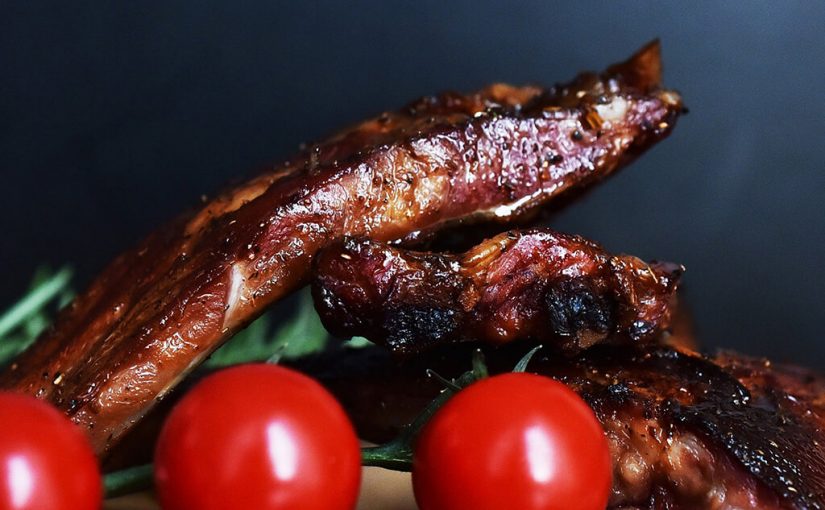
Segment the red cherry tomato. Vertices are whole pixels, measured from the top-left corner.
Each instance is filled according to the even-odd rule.
[[[0,510],[44,510],[59,509],[96,510],[100,508],[102,500],[102,483],[96,458],[91,447],[82,431],[60,412],[44,402],[29,396],[0,392]]]
[[[160,502],[165,510],[299,509],[314,510],[349,510],[355,506],[360,482],[360,449],[353,427],[337,401],[319,384],[305,375],[276,365],[250,364],[227,369],[206,378],[190,391],[173,410],[163,427],[155,452],[155,479]]]
[[[418,439],[414,456],[413,481],[416,500],[422,510],[466,510],[508,509],[531,510],[605,510],[611,484],[611,461],[605,435],[592,410],[578,395],[564,385],[549,378],[523,373],[512,373],[485,379],[460,392],[435,414]]]

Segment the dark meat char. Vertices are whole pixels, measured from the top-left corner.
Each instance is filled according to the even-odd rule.
[[[471,95],[446,94],[421,100],[396,113],[389,113],[363,123],[306,150],[295,159],[224,194],[154,234],[135,249],[118,257],[60,316],[54,326],[0,377],[0,387],[33,394],[54,403],[89,433],[97,452],[103,452],[221,343],[260,314],[269,305],[307,282],[313,257],[319,249],[346,236],[365,236],[380,240],[415,238],[451,223],[480,219],[510,221],[562,194],[595,183],[668,134],[682,109],[678,94],[659,89],[659,45],[651,44],[625,63],[613,67],[601,76],[587,72],[568,85],[549,89],[495,85]]]
[[[608,434],[614,466],[614,485],[609,509],[687,510],[698,509],[728,510],[741,509],[825,509],[825,381],[801,370],[772,366],[769,362],[728,354],[711,359],[688,352],[657,346],[634,348],[602,345],[569,359],[536,354],[527,370],[560,379],[584,397],[594,409]],[[471,345],[444,348],[398,362],[374,348],[340,355],[330,364],[319,358],[304,368],[318,375],[345,405],[363,436],[379,442],[389,439],[439,391],[439,384],[424,375],[427,367],[445,376],[456,376],[469,368]],[[530,345],[513,344],[485,352],[492,372],[510,371]]]
[[[499,344],[527,338],[550,343],[572,353],[601,342],[642,343],[652,340],[668,324],[671,304],[682,268],[673,264],[648,264],[634,257],[609,255],[599,245],[578,236],[561,234],[545,229],[506,232],[483,242],[462,255],[416,252],[373,241],[349,240],[323,251],[318,257],[312,284],[316,307],[327,329],[341,336],[364,336],[402,354],[417,352],[441,343],[476,340]]]

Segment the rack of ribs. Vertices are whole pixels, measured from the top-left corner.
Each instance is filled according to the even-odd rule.
[[[545,349],[538,352],[528,364],[527,371],[559,379],[580,394],[591,406],[607,433],[613,465],[613,487],[608,510],[732,510],[825,509],[825,378],[802,369],[729,353],[706,357],[689,351],[651,344],[642,346],[599,345],[572,357],[557,356]],[[320,379],[339,399],[356,422],[360,437],[380,443],[396,436],[444,387],[427,373],[431,369],[445,377],[456,377],[468,369],[475,344],[447,345],[410,358],[396,359],[380,348],[351,349],[299,362],[298,367]],[[490,374],[511,371],[532,344],[515,343],[484,351]]]
[[[206,203],[200,210],[182,216],[118,258],[62,312],[53,326],[0,376],[0,387],[33,394],[56,405],[87,431],[97,452],[103,454],[160,399],[224,341],[258,317],[268,306],[308,282],[312,261],[319,250],[347,236],[413,243],[448,225],[483,220],[505,222],[523,217],[543,205],[582,190],[609,175],[668,134],[683,109],[679,95],[660,87],[659,44],[651,43],[628,60],[599,74],[585,73],[565,85],[548,88],[494,85],[469,95],[448,94],[422,99],[397,112],[380,115],[302,151],[297,157]]]
[[[411,354],[441,343],[479,340],[495,344],[528,339],[551,344],[571,354],[603,342],[643,343],[656,340],[670,320],[671,306],[683,267],[671,263],[645,263],[636,257],[609,255],[597,244],[575,235],[559,234],[548,229],[512,230],[485,241],[461,255],[412,251],[374,241],[350,239],[322,251],[317,258],[312,284],[316,307],[327,330],[342,337],[364,336],[399,353]]]

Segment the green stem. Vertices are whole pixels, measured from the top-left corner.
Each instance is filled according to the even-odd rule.
[[[397,440],[395,440],[380,446],[362,448],[361,453],[363,466],[371,466],[398,471],[402,471],[406,472],[411,471],[412,465],[412,450],[409,445]]]
[[[0,338],[4,337],[6,334],[15,329],[21,324],[33,313],[39,310],[49,301],[58,295],[67,285],[71,277],[71,270],[64,268],[53,275],[49,280],[38,286],[22,299],[0,316]]]
[[[147,464],[129,468],[108,474],[104,478],[104,488],[106,497],[110,498],[150,489],[153,482],[153,468],[152,464]]]
[[[108,499],[132,493],[151,489],[153,484],[153,464],[145,464],[106,474],[104,478],[104,484],[105,494]],[[362,448],[362,465],[379,467],[397,471],[410,471],[412,466],[412,452],[409,446],[398,440],[395,440],[380,446]]]
[[[110,473],[104,476],[104,487],[106,499],[151,489],[153,485],[153,464],[145,464]],[[408,445],[397,439],[383,445],[372,447],[361,448],[362,466],[373,466],[391,470],[409,472],[412,466],[412,451]]]

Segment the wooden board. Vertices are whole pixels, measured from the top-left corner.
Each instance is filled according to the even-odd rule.
[[[415,510],[416,506],[412,494],[410,475],[405,473],[390,471],[378,468],[364,468],[361,493],[357,510]],[[143,493],[134,495],[108,500],[104,506],[104,510],[159,510],[160,508],[151,493]]]

